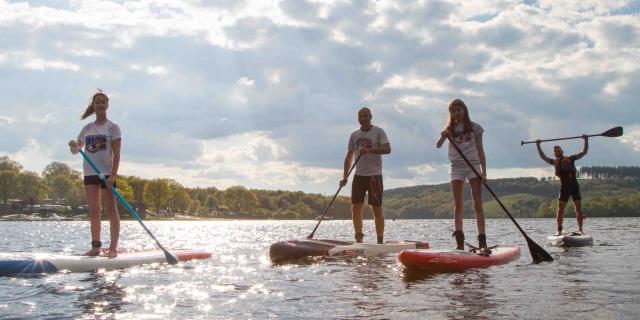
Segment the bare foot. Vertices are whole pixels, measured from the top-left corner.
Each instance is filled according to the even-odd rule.
[[[100,248],[93,248],[83,254],[81,255],[86,256],[96,256],[100,255]]]
[[[114,249],[110,248],[106,255],[109,258],[116,258],[118,254],[117,249]]]

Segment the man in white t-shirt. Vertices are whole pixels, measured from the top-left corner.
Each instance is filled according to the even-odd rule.
[[[362,232],[363,222],[362,212],[365,194],[368,194],[368,202],[373,210],[378,243],[383,243],[384,225],[384,219],[382,207],[383,184],[382,179],[382,154],[389,154],[391,150],[390,144],[384,130],[371,124],[372,115],[369,108],[364,107],[357,112],[360,128],[352,133],[349,139],[347,153],[344,162],[344,171],[343,176],[339,183],[341,187],[345,185],[348,179],[347,175],[351,166],[353,156],[356,151],[359,157],[352,185],[351,197],[352,201],[352,218],[354,226],[356,242],[362,242],[364,236]]]

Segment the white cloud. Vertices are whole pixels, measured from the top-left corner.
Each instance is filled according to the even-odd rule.
[[[414,172],[418,175],[422,175],[434,172],[436,171],[436,169],[433,165],[427,164],[421,164],[423,165],[413,166],[412,166],[408,168],[409,170]]]
[[[30,59],[22,63],[22,67],[28,69],[40,71],[44,71],[48,69],[61,70],[79,71],[80,67],[73,63],[64,61],[48,60],[50,61],[36,58],[34,59]]]
[[[241,77],[236,83],[236,84],[247,87],[253,87],[255,83],[255,81],[246,77]]]
[[[5,116],[0,116],[0,125],[10,125],[15,123],[16,122],[14,118],[9,117]]]
[[[84,49],[71,49],[70,48],[69,53],[75,56],[86,57],[104,57],[105,53],[102,51],[90,49],[86,49],[82,48]],[[64,47],[64,45],[60,43],[60,47]]]
[[[159,76],[163,76],[168,74],[169,72],[168,68],[164,66],[150,66],[146,68],[146,72],[150,75]]]
[[[632,146],[635,152],[640,153],[640,128],[639,124],[634,126],[630,128],[632,129],[627,128],[627,132],[620,138],[620,141],[625,144],[628,144]]]
[[[292,1],[122,1],[10,2],[0,0],[0,25],[3,29],[3,46],[0,50],[0,96],[0,126],[1,152],[16,154],[21,144],[40,143],[29,151],[44,154],[24,161],[32,161],[69,160],[58,144],[77,134],[77,114],[86,104],[86,99],[97,86],[113,92],[109,116],[122,125],[126,135],[122,171],[149,177],[170,176],[188,185],[245,185],[313,191],[334,190],[341,170],[346,135],[357,126],[354,116],[357,108],[365,103],[374,106],[375,123],[384,127],[392,142],[393,153],[385,157],[385,187],[448,181],[446,152],[433,150],[433,140],[447,120],[446,101],[460,96],[470,105],[473,120],[483,123],[491,176],[548,175],[534,152],[511,148],[527,137],[552,137],[621,124],[632,133],[607,144],[594,140],[591,153],[582,163],[594,165],[637,165],[637,87],[640,83],[639,46],[640,15],[632,2],[540,1],[530,4],[512,0],[488,1]]]
[[[417,75],[413,74],[403,75],[395,74],[387,79],[385,83],[381,86],[380,90],[389,89],[394,89],[398,90],[407,89],[417,89],[429,92],[443,92],[449,90],[447,83],[440,79],[421,77]]]
[[[0,151],[0,155],[6,156],[13,160],[18,162],[23,166],[24,170],[37,172],[41,172],[44,168],[43,164],[47,164],[54,161],[52,150],[34,139],[28,139],[26,144],[20,148],[18,151],[10,153]]]
[[[367,68],[367,70],[370,70],[374,72],[379,73],[382,71],[382,66],[383,68],[382,62],[378,61],[373,61]]]

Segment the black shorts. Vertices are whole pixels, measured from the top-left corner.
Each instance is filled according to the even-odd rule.
[[[103,189],[106,189],[106,184],[102,181],[98,175],[94,175],[90,176],[84,176],[84,185],[101,185],[99,186]],[[114,183],[114,188],[117,188],[115,181]],[[109,177],[110,176],[105,176],[105,179],[108,179]]]
[[[366,193],[368,193],[368,204],[372,206],[378,207],[382,206],[383,186],[382,175],[370,176],[363,176],[355,175],[352,184],[352,189],[351,194],[352,204],[359,204],[364,203],[364,198]]]
[[[561,186],[558,200],[562,202],[568,202],[570,196],[574,201],[580,201],[581,199],[580,189],[578,184],[570,184],[565,186]]]

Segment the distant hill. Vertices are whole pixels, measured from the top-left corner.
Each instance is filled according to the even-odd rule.
[[[610,179],[580,179],[583,208],[588,217],[617,217],[640,216],[640,180],[633,177]],[[552,179],[518,178],[488,180],[489,185],[500,198],[503,203],[515,217],[554,217],[559,187],[559,181]],[[393,218],[449,218],[453,216],[452,196],[449,183],[434,185],[427,185],[385,190],[384,204],[385,208],[385,216]],[[483,188],[482,196],[485,215],[490,218],[500,218],[507,217],[489,192]],[[474,217],[468,185],[465,189],[465,204],[464,217]],[[575,216],[572,204],[567,207],[566,216]]]

